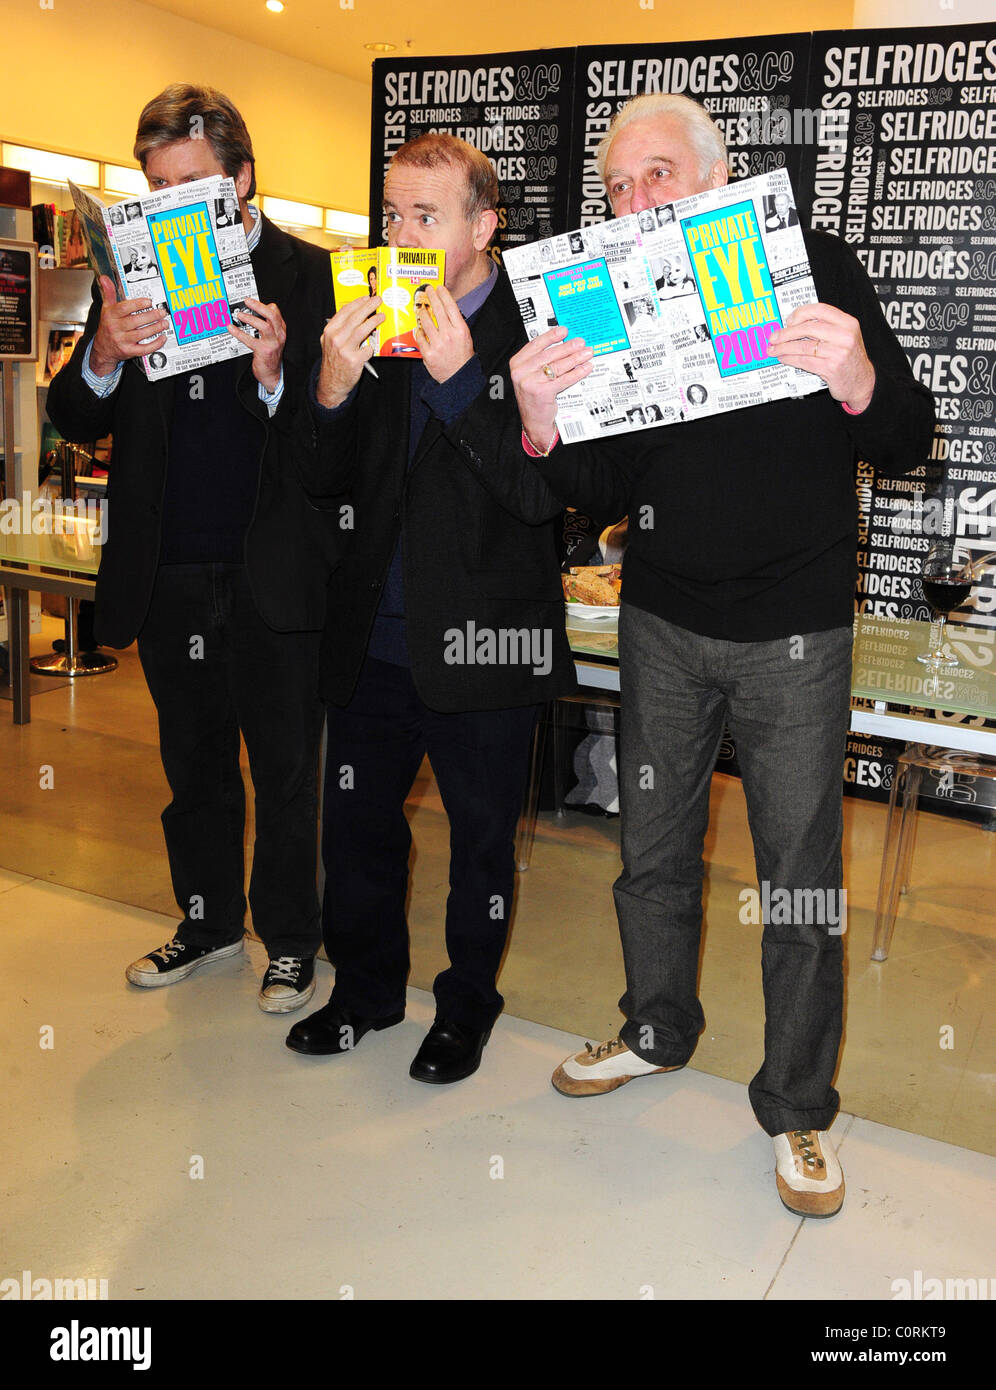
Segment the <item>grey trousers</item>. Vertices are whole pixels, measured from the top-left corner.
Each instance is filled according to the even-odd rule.
[[[736,743],[760,888],[756,905],[764,914],[761,954],[765,1011],[764,1062],[749,1086],[750,1101],[760,1125],[771,1135],[799,1128],[826,1129],[838,1109],[839,1097],[832,1084],[840,1044],[843,999],[842,896],[842,776],[850,694],[851,628],[837,629],[759,643],[740,643],[701,637],[624,603],[620,615],[621,730],[620,775],[623,872],[613,886],[628,985],[619,1005],[628,1019],[619,1035],[630,1049],[664,1067],[686,1063],[705,1024],[696,989],[702,917],[703,846],[708,823],[710,780],[726,720]]]

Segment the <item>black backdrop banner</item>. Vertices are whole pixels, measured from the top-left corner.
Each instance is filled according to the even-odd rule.
[[[955,533],[977,558],[996,549],[996,32],[996,25],[919,28],[901,34],[880,30],[816,33],[813,38],[808,105],[836,111],[841,127],[805,152],[801,185],[811,224],[851,242],[874,283],[885,313],[921,382],[934,393],[938,418],[929,464],[903,479],[876,478],[872,469],[859,463],[857,483],[859,509],[858,610],[881,618],[930,619],[917,576],[924,553],[941,529]],[[970,630],[949,624],[951,647],[964,665],[991,666],[996,658],[996,577],[990,570],[973,589]],[[855,792],[883,797],[900,743],[864,739],[852,742]],[[996,806],[996,782],[965,777],[925,780],[926,795],[962,807]],[[975,723],[972,716],[946,716],[944,723]]]
[[[577,76],[573,107],[574,155],[570,189],[568,225],[573,227],[597,223],[611,215],[595,163],[595,152],[615,113],[636,94],[666,92],[688,96],[702,103],[723,130],[730,153],[730,178],[747,177],[784,167],[797,186],[803,148],[812,126],[805,112],[811,34],[666,44],[584,47],[577,50]]]
[[[498,246],[513,246],[546,237],[567,226],[571,150],[571,96],[576,50],[562,49],[486,55],[479,57],[374,61],[373,80],[370,201],[371,245],[386,239],[382,210],[384,174],[393,152],[408,139],[428,131],[448,131],[480,149],[495,163],[500,191]]]
[[[730,150],[733,179],[785,166],[793,180],[804,221],[851,242],[877,289],[884,310],[919,378],[935,395],[939,416],[930,460],[911,478],[877,480],[868,465],[858,464],[859,580],[856,606],[882,617],[926,619],[929,615],[916,574],[932,529],[954,529],[978,555],[996,550],[996,24],[795,34],[653,45],[615,45],[493,55],[374,62],[372,109],[371,241],[383,239],[381,203],[385,166],[401,142],[424,130],[449,130],[485,150],[497,165],[501,194],[499,244],[509,246],[603,219],[609,211],[595,165],[595,151],[615,111],[639,92],[668,91],[699,99],[722,127]],[[974,588],[971,630],[949,625],[954,649],[965,663],[989,667],[996,659],[996,572],[990,569]],[[852,738],[844,771],[847,791],[877,799],[887,798],[900,743]],[[964,777],[924,786],[939,808],[992,818],[996,781]],[[944,725],[971,717],[939,716],[937,744],[944,744]],[[720,765],[735,771],[735,754]]]

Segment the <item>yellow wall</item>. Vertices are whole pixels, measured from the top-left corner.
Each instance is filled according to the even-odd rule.
[[[0,29],[5,53],[0,91],[0,136],[8,140],[129,163],[135,124],[143,104],[171,80],[204,81],[225,91],[243,112],[254,141],[260,186],[265,192],[360,212],[368,209],[370,87],[132,0],[0,0]],[[657,0],[655,19],[667,19],[668,37],[680,39],[788,32],[850,26],[854,0],[765,0],[748,7],[740,0],[719,0],[696,11]],[[612,0],[607,0],[603,42],[620,42],[619,25],[612,25]],[[569,41],[572,0],[548,0],[564,12],[564,43]],[[513,12],[507,47],[515,48]],[[205,7],[229,3],[233,0],[206,0]]]
[[[241,110],[253,139],[260,185],[268,193],[366,213],[369,176],[370,91],[367,86],[130,0],[53,0],[49,10],[30,0],[0,0],[0,30],[4,55],[0,92],[0,134],[7,140],[130,163],[137,117],[146,101],[173,80],[204,82],[224,90]]]

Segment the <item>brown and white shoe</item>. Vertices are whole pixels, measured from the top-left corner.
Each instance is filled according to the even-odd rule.
[[[833,1143],[827,1132],[803,1129],[783,1133],[773,1138],[776,1166],[776,1185],[783,1204],[792,1212],[804,1216],[822,1218],[836,1214],[842,1207],[845,1191],[843,1174]]]
[[[634,1053],[617,1037],[593,1048],[590,1043],[585,1043],[585,1051],[570,1056],[557,1068],[552,1077],[552,1084],[562,1094],[573,1097],[596,1095],[614,1090],[636,1077],[681,1069],[677,1066],[663,1067],[646,1060]]]

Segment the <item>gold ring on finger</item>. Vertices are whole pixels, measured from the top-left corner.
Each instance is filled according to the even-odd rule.
[[[554,367],[549,362],[543,365],[542,370],[543,374],[550,380],[556,379],[556,372]]]

